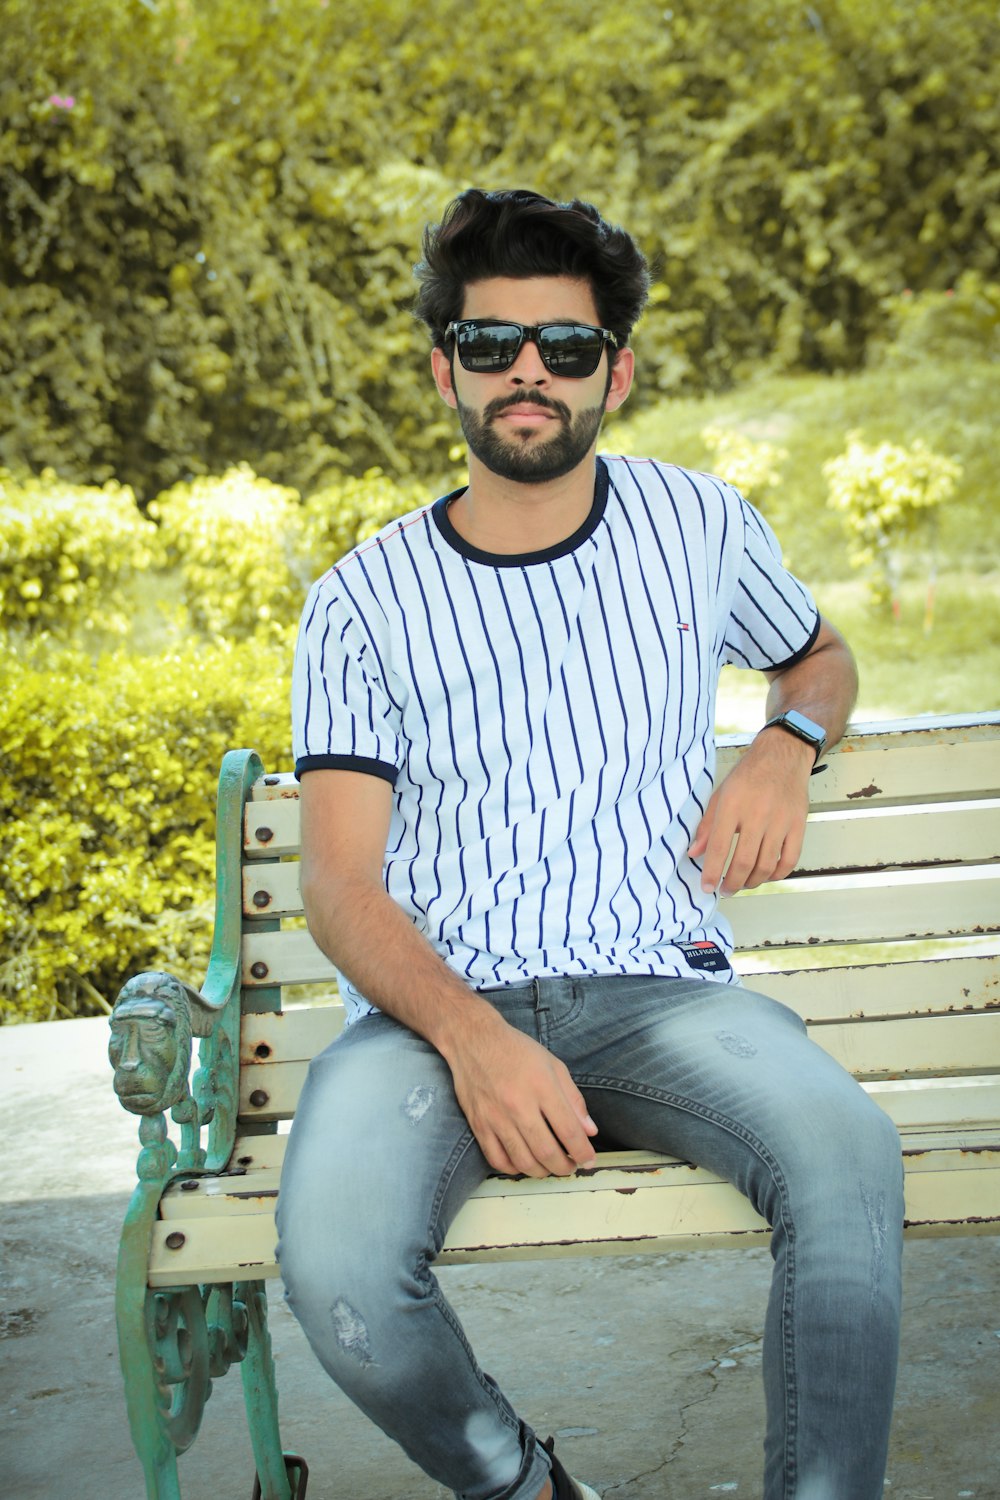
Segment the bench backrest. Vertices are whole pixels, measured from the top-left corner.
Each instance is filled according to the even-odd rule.
[[[1000,1072],[1000,713],[857,726],[830,755],[827,771],[813,778],[810,818],[802,861],[792,878],[725,901],[738,949],[737,966],[749,983],[800,1011],[820,1041],[860,1078],[910,1080]],[[243,1008],[240,1130],[270,1128],[293,1113],[308,1060],[335,1036],[341,1023],[333,969],[304,928],[299,882],[299,804],[297,783],[287,772],[254,780],[243,810],[241,875]],[[719,776],[725,774],[750,741],[745,735],[719,741]],[[310,995],[323,1003],[301,1005]]]

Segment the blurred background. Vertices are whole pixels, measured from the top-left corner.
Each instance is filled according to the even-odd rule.
[[[526,186],[561,199],[584,196],[636,235],[657,273],[651,305],[636,332],[637,384],[625,411],[607,422],[602,446],[712,470],[735,482],[774,524],[790,564],[853,643],[863,671],[858,720],[997,708],[1000,677],[1000,487],[995,462],[1000,362],[1000,37],[994,0],[679,0],[612,7],[573,0],[433,0],[4,0],[0,9],[0,805],[0,1020],[48,1019],[105,1012],[128,973],[164,966],[199,984],[212,926],[214,783],[224,749],[251,743],[271,770],[289,768],[288,684],[295,627],[307,584],[348,548],[399,514],[462,482],[464,449],[429,379],[427,334],[410,313],[421,231],[462,188]],[[757,677],[725,673],[719,731],[759,725],[763,687]]]

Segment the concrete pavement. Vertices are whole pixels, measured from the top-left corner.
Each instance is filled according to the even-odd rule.
[[[483,1362],[542,1436],[555,1433],[563,1462],[610,1500],[758,1500],[763,1405],[760,1381],[761,1339],[769,1266],[766,1251],[752,1250],[449,1268],[441,1277]],[[0,1494],[8,1500],[143,1500],[143,1478],[129,1438],[116,1353],[112,1284],[118,1234],[134,1175],[138,1129],[115,1101],[105,1054],[107,1022],[84,1020],[0,1029]],[[1000,1239],[911,1242],[906,1248],[906,1319],[886,1500],[1000,1500]],[[272,1324],[286,1447],[304,1454],[312,1468],[307,1500],[446,1500],[446,1492],[426,1478],[329,1385],[272,1283]],[[199,1439],[179,1465],[184,1500],[249,1500],[254,1472],[236,1369],[214,1388]]]

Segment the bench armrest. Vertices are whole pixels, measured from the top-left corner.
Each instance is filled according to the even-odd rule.
[[[238,1092],[242,910],[240,874],[245,803],[250,789],[264,769],[254,751],[242,750],[227,753],[220,772],[217,808],[217,875],[215,931],[203,992],[165,972],[147,971],[130,979],[118,995],[110,1020],[109,1058],[115,1071],[114,1088],[124,1108],[143,1117],[139,1133],[144,1149],[137,1164],[141,1180],[165,1180],[175,1165],[178,1170],[223,1170],[235,1139]],[[180,1150],[167,1138],[165,1111],[181,1126]],[[201,1038],[198,1069],[191,1080],[191,1038]],[[202,1129],[209,1126],[207,1144],[202,1143]]]

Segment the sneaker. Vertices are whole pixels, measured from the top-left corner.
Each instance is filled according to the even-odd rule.
[[[572,1479],[554,1453],[554,1438],[551,1437],[541,1445],[549,1455],[551,1463],[551,1479],[553,1487],[553,1500],[601,1500],[596,1491],[580,1481]]]

